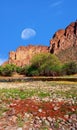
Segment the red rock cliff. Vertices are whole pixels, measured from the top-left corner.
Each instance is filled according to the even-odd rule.
[[[50,52],[56,54],[57,54],[61,51],[63,51],[69,48],[69,47],[73,47],[76,46],[77,48],[77,21],[72,23],[68,26],[67,26],[65,30],[59,30],[55,33],[53,37],[50,41]]]
[[[48,47],[46,46],[36,46],[31,45],[27,46],[21,46],[18,48],[17,49],[14,53],[14,51],[11,51],[9,54],[9,58],[8,63],[10,64],[14,64],[18,66],[22,66],[30,64],[30,61],[35,54],[42,53],[48,53]]]
[[[18,48],[17,49],[14,53],[14,51],[11,51],[9,54],[9,58],[8,63],[11,64],[9,63],[16,64],[18,66],[23,66],[29,64],[30,64],[30,62],[32,58],[35,54],[42,53],[46,53],[51,52],[49,53],[56,54],[58,56],[61,61],[65,62],[73,60],[73,61],[77,61],[77,21],[73,22],[64,29],[59,30],[55,33],[53,37],[50,41],[50,45],[49,47],[45,46],[35,46],[31,45],[27,46],[21,46]]]
[[[73,22],[64,29],[60,30],[59,30],[55,33],[53,37],[50,41],[50,45],[49,49],[50,53],[56,54],[61,61],[64,62],[77,61],[77,21]]]

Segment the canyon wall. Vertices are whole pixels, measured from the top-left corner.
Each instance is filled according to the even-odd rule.
[[[21,66],[28,65],[32,62],[30,62],[34,55],[41,53],[49,53],[57,55],[59,59],[63,62],[73,61],[77,61],[77,21],[76,21],[74,22],[73,22],[66,27],[65,29],[61,29],[56,32],[53,37],[50,41],[50,43],[49,47],[45,46],[40,46],[42,45],[36,46],[30,45],[26,46],[22,46],[18,47],[16,51],[12,51],[9,53],[9,57],[8,62],[10,64],[14,64],[18,66]]]
[[[18,66],[22,66],[30,64],[30,62],[33,56],[40,53],[48,53],[48,47],[46,46],[39,46],[41,45],[37,46],[30,45],[28,46],[22,46],[18,47],[16,51],[11,51],[9,54],[9,58],[8,63],[10,64],[14,64]]]

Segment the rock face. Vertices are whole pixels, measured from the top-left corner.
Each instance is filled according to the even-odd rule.
[[[55,33],[53,37],[50,41],[50,48],[49,46],[50,53],[55,54],[63,61],[63,60],[67,61],[65,60],[69,60],[69,57],[71,61],[71,59],[76,60],[77,60],[77,20],[76,22],[72,22],[69,26],[67,26],[65,30],[59,30]]]
[[[11,64],[11,63],[16,65],[18,66],[22,66],[30,64],[30,62],[32,58],[35,54],[42,53],[51,53],[57,55],[59,59],[63,62],[72,61],[77,61],[77,21],[74,21],[76,22],[72,22],[69,26],[68,25],[65,29],[59,30],[55,33],[53,37],[50,41],[50,45],[49,47],[45,46],[35,46],[31,45],[27,46],[21,46],[18,48],[17,49],[15,52],[13,51],[12,50],[9,54],[9,58],[8,63]]]
[[[8,63],[10,64],[14,64],[18,66],[22,66],[30,64],[30,61],[35,54],[42,53],[48,53],[48,47],[46,46],[36,46],[31,45],[27,46],[21,46],[18,48],[17,49],[14,53],[14,51],[11,51],[9,54],[9,58]]]

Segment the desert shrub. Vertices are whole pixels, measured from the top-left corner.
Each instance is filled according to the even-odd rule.
[[[17,66],[16,68],[16,72],[20,74],[24,74],[25,72],[25,71],[24,67],[21,67]]]
[[[29,71],[30,65],[29,67],[28,65],[24,67],[24,73],[27,77],[29,73]]]
[[[74,62],[68,62],[70,63],[65,63],[62,68],[62,71],[63,75],[69,75],[77,73],[77,64]]]
[[[26,76],[38,76],[39,74],[37,67],[33,66],[35,65],[31,65],[29,66],[25,66],[24,69],[25,70],[24,73]]]
[[[1,69],[0,74],[3,76],[11,76],[13,72],[17,71],[16,70],[16,66],[12,64],[8,64],[4,66],[1,66],[1,67],[0,71]]]
[[[0,66],[0,75],[2,75],[3,68],[4,67]]]
[[[31,66],[29,71],[32,73],[32,72],[37,74],[38,75],[43,75],[48,76],[52,75],[53,76],[61,74],[60,73],[61,68],[61,64],[57,57],[55,55],[51,54],[47,53],[49,54],[45,53],[47,54],[42,53],[40,54],[38,54],[33,57],[31,62],[32,62]]]

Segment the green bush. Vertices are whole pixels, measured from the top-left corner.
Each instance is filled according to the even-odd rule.
[[[13,72],[18,72],[16,73],[22,74],[28,76],[54,76],[65,75],[69,75],[77,73],[77,64],[74,62],[72,62],[66,63],[62,65],[59,60],[55,55],[47,53],[48,54],[40,53],[42,54],[38,54],[33,57],[31,61],[31,65],[27,65],[23,67],[19,67],[15,65],[11,64],[8,64],[4,66],[0,66],[0,75],[3,76],[12,76]]]
[[[1,65],[0,68],[0,75],[2,76],[3,67]]]
[[[38,76],[39,74],[38,70],[35,66],[31,65],[29,66],[25,66],[24,68],[25,72],[24,70],[26,76]]]
[[[63,75],[67,75],[76,74],[77,72],[77,64],[74,62],[68,62],[70,63],[65,63],[62,68],[62,71]]]
[[[3,76],[11,76],[13,72],[17,71],[16,70],[16,66],[12,64],[8,64],[4,66],[1,66],[0,69],[0,74]]]
[[[38,54],[33,57],[31,63],[32,61],[31,67],[29,71],[32,72],[32,71],[36,73],[38,75],[51,76],[60,75],[61,68],[61,64],[57,57],[54,55],[47,53],[49,54],[45,53],[47,54],[42,53],[40,54]]]
[[[25,72],[24,67],[21,67],[17,66],[16,68],[16,72],[20,74],[25,74]]]

